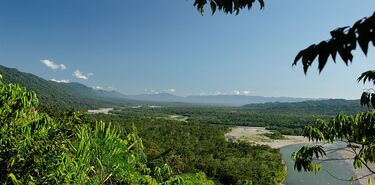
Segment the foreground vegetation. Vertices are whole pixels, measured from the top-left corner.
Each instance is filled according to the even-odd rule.
[[[36,94],[16,84],[5,84],[0,80],[0,184],[7,184],[215,184],[280,184],[286,175],[279,151],[266,146],[254,146],[244,143],[233,143],[225,141],[224,134],[229,127],[223,126],[195,123],[188,123],[176,120],[143,116],[108,115],[104,116],[86,115],[75,112],[57,114],[51,117],[45,113],[38,112],[38,100]],[[100,119],[107,121],[112,121],[114,125],[107,122],[96,121]]]
[[[81,119],[82,115],[75,113],[67,114],[59,119],[53,119],[46,114],[37,112],[38,100],[35,93],[26,91],[26,89],[16,84],[5,84],[0,80],[0,184],[7,184],[214,184],[202,173],[183,175],[174,175],[172,170],[167,163],[150,169],[147,165],[147,157],[144,152],[142,141],[138,136],[136,131],[127,134],[123,134],[110,124],[99,121],[92,125],[86,123]]]

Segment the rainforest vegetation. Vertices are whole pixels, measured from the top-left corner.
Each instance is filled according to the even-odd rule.
[[[278,184],[282,182],[286,174],[279,151],[266,146],[255,146],[245,143],[233,143],[225,140],[224,133],[228,131],[229,127],[191,121],[187,122],[144,114],[143,116],[123,114],[105,115],[88,115],[73,111],[50,115],[38,110],[39,101],[36,94],[17,84],[6,84],[1,81],[0,86],[0,148],[1,184],[151,184]]]
[[[8,81],[0,82],[1,97],[0,112],[1,125],[0,146],[1,184],[8,184],[165,184],[280,184],[287,174],[279,150],[264,146],[226,141],[224,134],[229,132],[231,126],[256,126],[265,127],[273,131],[265,136],[274,140],[284,137],[280,134],[301,135],[304,128],[318,118],[329,120],[338,112],[351,115],[367,109],[354,100],[319,100],[294,103],[276,103],[252,104],[240,107],[219,107],[183,104],[162,104],[153,108],[146,103],[116,101],[103,98],[104,94],[91,94],[88,99],[81,97],[79,84],[61,85],[35,78],[36,84],[24,77],[19,77],[19,82],[27,87]],[[115,107],[109,114],[85,114],[88,108]],[[59,94],[54,92],[70,91],[72,87],[77,87],[74,93],[53,101]],[[57,86],[54,88],[43,88],[50,83]],[[7,75],[17,76],[17,71],[13,74],[7,71]],[[38,96],[45,97],[39,102]],[[75,106],[81,102],[83,106]],[[33,93],[34,87],[38,94]]]
[[[156,183],[165,184],[182,180],[186,184],[191,181],[220,184],[278,184],[284,180],[286,174],[279,150],[264,146],[253,145],[246,143],[234,143],[226,141],[224,135],[232,126],[262,126],[274,131],[266,137],[273,139],[283,138],[281,134],[301,135],[304,127],[318,118],[328,120],[338,112],[351,114],[364,109],[357,101],[347,100],[320,100],[295,103],[276,103],[252,104],[241,107],[219,107],[188,104],[169,103],[154,107],[147,102],[122,101],[106,98],[105,92],[92,91],[86,87],[79,84],[59,84],[47,81],[30,74],[21,73],[16,70],[3,67],[4,79],[1,83],[2,91],[2,122],[1,147],[2,183],[52,183],[93,184],[97,183],[144,184]],[[110,114],[85,114],[89,108],[114,107]],[[100,133],[107,131],[112,134],[107,142]],[[107,149],[113,151],[119,150],[120,153],[108,153]],[[122,171],[122,166],[126,166],[126,171]]]
[[[134,127],[131,132],[125,134],[109,123],[98,121],[92,124],[84,122],[83,115],[73,112],[59,118],[52,118],[46,114],[38,111],[38,100],[37,95],[16,84],[5,84],[0,80],[0,170],[0,184],[7,184],[213,184],[213,181],[207,179],[202,172],[179,175],[175,175],[170,166],[166,163],[159,166],[155,165],[151,168],[147,166],[147,159],[141,139],[138,135]]]

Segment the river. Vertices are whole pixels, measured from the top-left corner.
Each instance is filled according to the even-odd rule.
[[[283,159],[286,163],[288,171],[286,179],[284,183],[286,185],[359,185],[360,183],[356,181],[354,182],[348,182],[339,180],[331,176],[326,170],[333,174],[333,175],[342,179],[350,179],[351,176],[355,175],[352,165],[344,161],[329,161],[323,162],[321,167],[321,171],[316,174],[308,172],[299,172],[295,170],[294,171],[293,162],[291,158],[291,154],[303,146],[302,144],[297,144],[295,145],[289,145],[282,148],[280,150],[283,156]],[[327,156],[329,157],[336,158],[340,157],[338,153],[334,152],[335,153],[328,153]]]

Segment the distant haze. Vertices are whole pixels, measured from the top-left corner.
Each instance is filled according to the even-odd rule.
[[[236,106],[240,106],[248,104],[260,103],[279,102],[299,102],[308,100],[312,100],[308,98],[303,98],[281,97],[271,97],[255,96],[233,95],[222,95],[200,96],[189,96],[185,97],[177,96],[166,93],[162,93],[160,94],[147,94],[139,95],[125,96],[129,99],[146,101],[163,102],[176,102],[191,103],[200,104],[217,105]]]

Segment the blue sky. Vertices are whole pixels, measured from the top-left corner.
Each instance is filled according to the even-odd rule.
[[[233,94],[251,91],[251,95],[326,98],[359,98],[362,90],[369,87],[357,83],[356,79],[364,70],[375,69],[375,55],[374,48],[370,49],[369,56],[365,57],[360,51],[356,52],[353,64],[347,67],[340,61],[336,65],[331,61],[319,76],[315,65],[305,77],[301,65],[292,67],[293,60],[298,51],[312,44],[329,38],[329,32],[337,27],[351,25],[360,18],[371,15],[375,10],[375,0],[363,0],[359,2],[354,0],[298,0],[266,1],[266,7],[263,11],[255,7],[250,11],[244,11],[237,16],[224,14],[219,12],[212,17],[207,9],[206,15],[201,16],[193,6],[193,0],[105,0],[2,0],[0,4],[0,64],[38,75],[46,79],[67,80],[71,82],[79,82],[91,87],[99,86],[106,89],[114,89],[126,94],[135,94],[157,92],[170,92],[177,95],[221,94]],[[47,67],[47,62],[53,62],[56,66]]]

